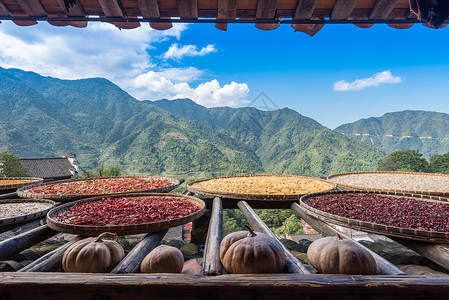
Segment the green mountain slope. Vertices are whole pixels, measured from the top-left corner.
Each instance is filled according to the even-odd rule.
[[[449,152],[449,121],[449,115],[442,113],[423,111],[408,111],[388,113],[381,117],[375,118],[362,119],[356,122],[342,125],[334,130],[350,137],[366,143],[372,145],[392,150],[399,150],[410,149],[417,150],[422,153],[427,157],[429,157],[435,154],[440,154]]]
[[[211,130],[208,126],[174,115],[147,102],[137,101],[115,85],[104,79],[92,79],[69,81],[40,76],[34,73],[12,70],[0,69],[0,104],[3,109],[0,116],[0,146],[3,151],[7,149],[23,157],[55,156],[69,151],[77,154],[82,167],[94,168],[100,163],[114,163],[118,161],[126,173],[173,174],[197,174],[201,176],[263,172],[262,166],[256,154],[228,136]]]
[[[245,145],[257,154],[266,172],[275,173],[301,174],[315,176],[328,175],[332,173],[367,170],[375,170],[377,161],[386,154],[381,150],[353,140],[330,130],[315,121],[287,108],[271,111],[264,111],[251,107],[237,109],[226,107],[206,109],[190,100],[179,99],[170,101],[166,100],[155,101],[154,104],[171,112],[176,113],[193,120],[204,123],[221,132],[225,132],[232,137]]]

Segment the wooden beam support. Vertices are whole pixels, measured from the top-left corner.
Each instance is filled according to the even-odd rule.
[[[437,264],[445,269],[449,271],[449,248],[447,245],[430,243],[405,239],[400,238],[390,237],[391,239],[416,252]]]
[[[255,230],[269,235],[277,240],[278,240],[277,236],[274,234],[249,205],[246,201],[239,201],[238,205],[240,209],[251,226]],[[279,242],[284,249],[286,257],[286,264],[284,270],[288,273],[307,274],[311,274],[304,265],[292,255],[288,249],[280,242]]]
[[[59,233],[51,229],[46,225],[44,225],[26,232],[10,238],[0,242],[0,261],[8,258],[12,255],[17,253],[49,238]]]
[[[118,0],[98,0],[106,17],[126,17],[121,8],[119,4]],[[140,22],[114,22],[114,25],[121,29],[132,29],[136,28],[140,26]]]
[[[197,0],[177,0],[178,3],[179,15],[181,19],[197,19],[198,17],[198,9]]]
[[[237,15],[238,0],[218,0],[217,17],[218,20],[231,20],[236,19]],[[227,23],[215,23],[215,27],[221,30],[227,31]]]
[[[449,299],[449,278],[444,276],[437,277],[433,276],[361,276],[335,275],[263,274],[234,274],[208,277],[180,274],[113,274],[57,273],[9,273],[0,273],[0,294],[5,299],[147,299],[157,300],[162,299],[297,299],[373,299],[391,300],[399,298],[404,299]]]
[[[80,1],[76,1],[76,4],[68,9],[64,1],[65,0],[58,0],[59,5],[62,7],[68,17],[85,17],[85,14],[83,9],[80,3]],[[72,26],[79,28],[83,28],[87,26],[87,21],[67,21],[66,23]]]
[[[339,19],[348,19],[354,9],[357,2],[357,0],[337,0],[335,4],[332,12],[330,17],[332,20]]]
[[[275,19],[278,1],[276,0],[258,0],[257,3],[256,15],[256,19]],[[277,28],[281,25],[278,23],[271,23],[265,24],[261,23],[257,23],[256,22],[255,27],[261,30],[272,30]]]
[[[386,19],[397,4],[398,0],[378,0],[375,4],[369,15],[369,19]]]
[[[142,15],[145,18],[161,18],[157,0],[138,0],[138,4]],[[172,23],[171,23],[150,22],[150,27],[157,30],[165,30],[169,29],[173,27]]]
[[[47,16],[47,12],[39,1],[40,0],[17,0],[17,1],[26,13],[27,15],[32,16]]]
[[[207,276],[214,276],[222,274],[222,265],[220,259],[220,245],[222,240],[223,222],[223,209],[222,202],[221,198],[217,197],[213,201],[213,206],[212,210],[211,219],[209,226],[205,247],[203,259],[202,273]]]
[[[317,2],[317,0],[298,0],[298,3],[294,14],[293,19],[309,19],[311,18]]]
[[[17,272],[45,272],[54,271],[59,268],[62,264],[62,259],[65,251],[73,244],[81,239],[80,235],[76,237],[62,246],[48,253],[26,266]]]
[[[372,254],[376,262],[377,266],[377,270],[376,274],[381,275],[405,275],[405,273],[395,266],[376,253],[344,234],[338,231],[327,224],[309,215],[301,208],[299,204],[295,203],[291,205],[291,209],[306,222],[321,234],[324,236],[334,236],[338,233],[345,238],[353,241],[366,250]]]
[[[164,230],[154,233],[150,233],[145,236],[128,254],[111,272],[116,274],[129,273],[134,273],[139,272],[141,263],[147,254],[151,252],[161,241],[167,232],[169,230]]]
[[[5,16],[11,16],[11,12],[9,10],[1,0],[0,1],[0,15]],[[0,197],[4,196],[5,195],[0,195]],[[15,192],[13,193],[17,195]]]

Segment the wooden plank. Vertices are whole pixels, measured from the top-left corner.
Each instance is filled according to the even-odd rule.
[[[21,227],[25,225],[30,224],[29,226],[32,226],[31,222],[32,223],[36,224],[35,227],[38,226],[40,226],[40,222],[43,221],[45,221],[45,215],[44,217],[33,220],[28,220],[23,222],[12,224],[0,226],[0,233],[1,233],[17,228]]]
[[[11,16],[11,12],[9,10],[1,0],[0,1],[0,15],[5,16]],[[0,197],[4,196],[5,195],[0,195]],[[15,195],[15,192],[14,193]]]
[[[165,18],[163,17],[161,18],[160,14],[157,0],[138,0],[138,4],[142,15],[145,18],[154,18],[169,19],[171,18]],[[151,28],[158,30],[166,30],[172,28],[173,26],[171,22],[150,22],[149,24]]]
[[[181,19],[197,19],[198,17],[198,7],[197,0],[177,0],[178,3],[179,15]]]
[[[141,263],[147,254],[151,252],[160,242],[166,234],[168,230],[164,230],[154,233],[150,233],[145,236],[142,241],[131,250],[128,254],[111,272],[116,274],[129,273],[134,273],[139,272]]]
[[[218,20],[227,20],[236,19],[237,15],[238,0],[218,0],[217,17]],[[227,29],[227,23],[215,23],[215,27],[221,30],[226,31]]]
[[[317,0],[298,0],[298,3],[294,14],[293,19],[309,19],[311,18],[317,2]]]
[[[46,225],[34,229],[10,238],[0,242],[0,261],[8,258],[12,255],[17,253],[49,238],[57,234],[58,232],[51,229]]]
[[[81,238],[80,236],[76,236],[76,237],[62,246],[48,253],[26,266],[17,272],[44,272],[53,271],[57,269],[62,266],[62,259],[65,251],[74,243],[80,240]]]
[[[98,0],[106,17],[128,17],[123,13],[122,9],[119,4],[118,0]],[[122,29],[132,29],[136,28],[140,26],[140,22],[114,22],[114,25]]]
[[[5,299],[165,299],[262,299],[377,299],[387,300],[394,299],[449,299],[449,277],[436,277],[416,276],[410,277],[376,276],[318,275],[278,274],[239,274],[206,277],[178,274],[110,274],[56,273],[0,273],[0,294]]]
[[[275,235],[253,210],[246,201],[241,201],[237,204],[251,226],[255,230],[269,235],[274,238],[278,240],[277,236]],[[280,243],[284,249],[286,257],[286,264],[284,270],[289,273],[306,274],[310,274],[306,267],[292,255],[288,249],[280,242]]]
[[[398,243],[402,244],[403,246],[407,247],[423,256],[449,271],[449,248],[447,245],[430,243],[423,242],[410,240],[406,239],[391,237],[391,239]]]
[[[377,270],[376,274],[381,275],[404,275],[405,273],[395,266],[376,253],[344,234],[338,231],[327,224],[309,215],[301,208],[299,204],[295,203],[291,205],[291,209],[306,222],[321,234],[325,236],[334,236],[338,233],[344,238],[353,240],[356,243],[372,254],[372,255],[376,261],[377,266]]]
[[[392,11],[396,5],[398,1],[399,0],[378,0],[375,4],[369,15],[369,19],[386,19]]]
[[[223,211],[222,202],[221,198],[217,197],[213,201],[213,206],[212,211],[205,247],[203,259],[202,274],[209,276],[214,276],[222,274],[222,265],[220,259],[220,245],[222,240],[223,224]]]
[[[274,19],[276,15],[276,11],[278,2],[278,0],[258,0],[257,3],[256,15],[256,19]]]
[[[337,0],[331,14],[331,19],[348,19],[354,9],[357,2],[357,0]]]
[[[17,1],[23,9],[27,15],[31,16],[47,16],[47,12],[39,1],[40,0],[17,0]]]
[[[59,5],[62,7],[66,14],[66,15],[69,16],[68,20],[71,17],[85,17],[85,14],[83,9],[80,3],[80,1],[76,1],[76,4],[72,6],[67,9],[67,7],[64,1],[65,0],[58,0]],[[67,21],[66,23],[72,26],[79,28],[83,28],[87,26],[87,21]]]

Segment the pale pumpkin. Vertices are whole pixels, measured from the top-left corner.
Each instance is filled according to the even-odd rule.
[[[62,261],[62,266],[65,272],[105,273],[109,272],[122,260],[125,255],[123,247],[118,242],[117,234],[105,232],[101,234],[96,238],[87,238],[79,241],[70,246],[64,253]],[[114,240],[105,240],[106,236],[111,238]]]
[[[266,234],[253,231],[249,226],[245,225],[247,231],[241,231],[228,234],[222,241],[220,247],[220,259],[223,266],[227,273],[241,274],[264,273],[280,273],[284,267],[285,263],[285,253],[280,243],[274,238]]]
[[[319,273],[328,274],[368,275],[376,273],[377,267],[376,262],[372,255],[365,249],[351,240],[347,239],[342,239],[340,235],[335,236],[337,237],[327,237],[316,240],[309,247],[307,253],[308,260]]]
[[[165,245],[160,245],[152,250],[143,260],[140,267],[141,273],[181,273],[184,265],[184,258],[182,252],[177,248]]]

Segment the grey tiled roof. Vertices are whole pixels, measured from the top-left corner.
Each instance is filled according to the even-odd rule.
[[[70,170],[74,168],[67,158],[22,158],[21,161],[24,166],[28,169],[29,174],[33,177],[37,177],[45,179],[54,178],[54,179],[72,177]]]

